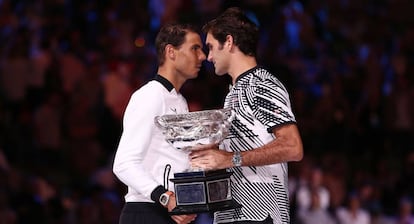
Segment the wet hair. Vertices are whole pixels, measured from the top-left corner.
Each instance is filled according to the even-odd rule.
[[[211,33],[214,38],[217,39],[222,46],[226,40],[227,35],[232,35],[234,43],[244,54],[252,56],[256,56],[256,51],[258,40],[259,34],[259,30],[255,23],[249,19],[246,15],[240,8],[236,7],[232,7],[224,11],[221,15],[205,24],[201,30],[205,33]]]
[[[191,24],[183,24],[177,23],[173,22],[175,23],[169,23],[163,26],[158,33],[155,40],[155,44],[157,55],[158,62],[159,66],[163,65],[165,61],[165,49],[166,45],[170,44],[175,47],[177,48],[181,46],[185,41],[185,38],[186,34],[190,32],[199,33],[195,26]]]

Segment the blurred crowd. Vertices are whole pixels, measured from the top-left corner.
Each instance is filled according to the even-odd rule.
[[[239,0],[149,0],[145,1],[121,0],[88,0],[56,1],[0,0],[0,223],[53,223],[72,224],[117,223],[126,188],[112,175],[112,160],[121,133],[123,112],[132,92],[154,76],[157,64],[153,42],[156,32],[161,25],[170,21],[192,22],[200,26],[230,6],[240,6],[247,11],[251,19],[260,26],[261,35],[258,51],[259,63],[270,69],[287,86],[304,143],[305,157],[303,161],[289,164],[292,223],[307,224],[326,223],[381,224],[414,223],[413,201],[414,191],[414,19],[411,15],[414,2],[409,0]],[[215,76],[213,66],[206,61],[198,78],[185,83],[182,91],[188,100],[191,111],[221,107],[230,82],[229,78]]]

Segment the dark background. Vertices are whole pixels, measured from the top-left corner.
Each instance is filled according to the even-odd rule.
[[[200,27],[230,6],[241,6],[260,27],[261,37],[258,49],[258,61],[273,72],[287,87],[304,143],[305,157],[302,161],[289,164],[292,211],[293,218],[296,212],[296,192],[299,186],[308,184],[310,172],[315,167],[322,171],[322,185],[330,192],[329,213],[334,216],[337,209],[347,205],[348,195],[357,195],[363,209],[374,219],[385,217],[394,218],[399,215],[400,201],[411,202],[414,192],[414,87],[414,33],[413,0],[345,0],[337,1],[311,0],[294,1],[248,0],[241,1],[211,0],[135,1],[130,0],[70,1],[57,0],[27,1],[0,0],[0,219],[6,223],[117,223],[126,188],[112,175],[112,161],[122,128],[122,115],[131,93],[151,78],[156,73],[156,60],[153,41],[160,24],[175,20],[195,23]],[[229,77],[217,77],[210,63],[206,62],[197,79],[187,82],[182,90],[192,110],[221,108],[230,81]]]

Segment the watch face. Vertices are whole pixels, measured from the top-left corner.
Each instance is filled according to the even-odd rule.
[[[160,203],[165,206],[166,205],[167,205],[169,200],[169,196],[165,194],[162,194],[160,198]]]
[[[233,156],[232,161],[235,166],[241,166],[242,159],[240,154],[239,152],[235,152],[235,154]]]
[[[164,195],[160,197],[162,198],[160,199],[161,203],[166,203],[167,201],[167,197]]]

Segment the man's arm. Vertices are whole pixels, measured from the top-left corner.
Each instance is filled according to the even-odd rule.
[[[261,147],[247,151],[241,152],[242,160],[241,166],[259,166],[292,161],[300,161],[303,157],[303,144],[296,124],[287,124],[274,128],[273,133],[275,135],[275,139],[267,144]],[[208,170],[211,169],[220,169],[229,168],[234,166],[232,160],[234,153],[216,149],[206,149],[208,150],[193,151],[190,155],[191,165],[195,167],[200,167]]]
[[[288,124],[276,128],[272,131],[276,139],[259,148],[250,151],[242,152],[242,166],[257,166],[266,165],[284,162],[296,161],[300,161],[303,157],[303,147],[301,138],[296,124]]]

